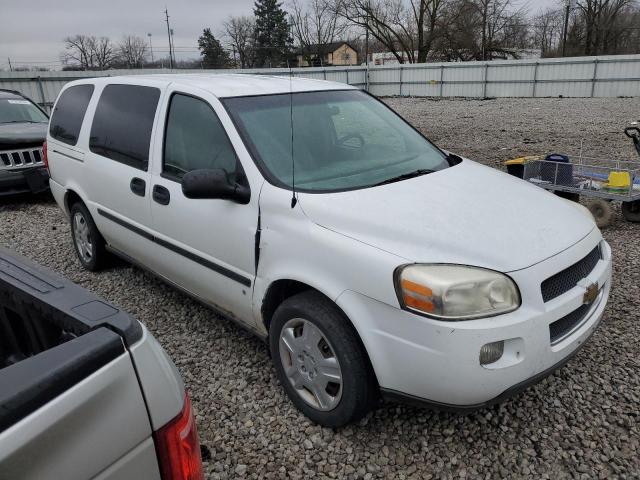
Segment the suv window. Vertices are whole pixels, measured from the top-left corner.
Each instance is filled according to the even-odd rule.
[[[72,145],[76,144],[85,114],[94,89],[93,85],[88,84],[86,85],[79,85],[70,87],[63,92],[57,102],[51,118],[50,127],[50,135],[57,140]]]
[[[163,172],[169,176],[179,179],[187,172],[197,169],[224,169],[227,173],[229,180],[234,182],[239,180],[237,170],[239,170],[237,157],[224,128],[215,112],[208,103],[200,99],[184,94],[174,94],[171,99],[166,125]]]
[[[160,94],[160,90],[154,87],[131,85],[115,85],[107,85],[101,95],[95,113],[91,130],[89,146],[91,151],[97,154],[142,170],[147,170],[151,136],[153,124]]]

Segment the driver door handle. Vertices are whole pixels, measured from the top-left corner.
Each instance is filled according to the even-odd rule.
[[[154,185],[152,193],[152,197],[154,201],[162,205],[168,205],[170,202],[170,193],[168,189],[160,185]]]

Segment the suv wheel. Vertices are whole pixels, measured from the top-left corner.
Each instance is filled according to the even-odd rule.
[[[80,262],[85,269],[92,271],[98,270],[104,265],[107,254],[104,240],[97,228],[88,210],[84,204],[79,202],[72,205],[70,212],[70,217],[72,238],[76,253]]]
[[[377,386],[366,354],[352,326],[335,304],[318,292],[307,290],[284,301],[274,313],[269,333],[270,348],[279,380],[292,402],[310,419],[326,427],[339,427],[361,418],[372,408],[377,395]]]

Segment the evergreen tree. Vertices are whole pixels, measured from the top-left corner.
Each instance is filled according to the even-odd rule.
[[[229,66],[230,60],[229,54],[223,48],[219,41],[214,36],[209,28],[205,28],[198,40],[198,44],[201,54],[204,68],[224,68]]]
[[[263,67],[276,67],[286,65],[287,58],[292,41],[287,20],[287,14],[282,8],[282,4],[275,0],[256,0],[254,7],[254,12],[256,25],[255,29],[256,51],[256,65]]]

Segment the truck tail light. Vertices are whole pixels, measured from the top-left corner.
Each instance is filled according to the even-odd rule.
[[[50,173],[49,170],[48,158],[47,153],[47,143],[46,140],[43,144],[42,149],[42,157],[43,163],[48,173]]]
[[[162,480],[203,480],[204,478],[198,434],[189,396],[185,392],[184,406],[179,415],[153,434],[155,446],[158,458]]]

